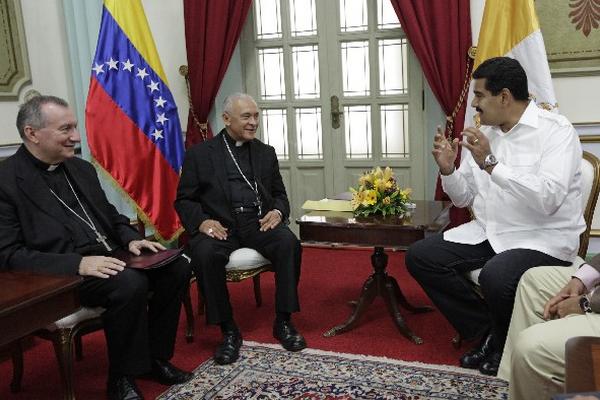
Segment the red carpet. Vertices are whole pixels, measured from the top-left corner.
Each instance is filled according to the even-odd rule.
[[[465,349],[455,350],[450,341],[455,332],[438,311],[421,314],[412,314],[403,310],[403,316],[413,331],[424,340],[424,344],[416,345],[406,339],[397,331],[382,300],[377,298],[354,330],[331,338],[323,338],[322,333],[345,320],[351,311],[346,302],[358,298],[362,284],[371,271],[369,250],[352,250],[305,248],[303,255],[303,267],[300,288],[302,311],[294,316],[295,324],[305,336],[309,347],[331,351],[381,356],[410,361],[457,365],[457,359]],[[0,362],[0,399],[57,399],[61,397],[59,374],[51,344],[44,340],[36,339],[35,346],[26,352],[22,393],[11,394],[8,387],[12,374],[11,361]],[[272,275],[266,273],[262,280],[263,307],[256,309],[250,281],[230,285],[230,291],[237,321],[245,339],[265,343],[276,343],[271,334],[274,306],[273,301],[274,291]],[[84,336],[84,360],[75,363],[75,385],[77,399],[104,399],[107,364],[104,338],[101,332]],[[202,317],[196,319],[196,334],[194,343],[189,344],[184,341],[184,319],[182,315],[173,363],[190,371],[211,356],[220,339],[220,330],[216,327],[207,327]],[[431,304],[424,293],[406,272],[403,261],[403,252],[389,253],[388,272],[397,279],[409,302],[416,304]],[[148,381],[138,380],[139,385],[146,398],[154,398],[167,388]],[[195,303],[195,288],[192,294]]]

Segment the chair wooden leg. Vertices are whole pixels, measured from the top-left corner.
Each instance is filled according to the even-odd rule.
[[[186,316],[186,342],[190,343],[194,341],[194,317],[190,293],[190,284],[184,294],[183,301],[184,308]]]
[[[77,334],[74,338],[75,356],[76,361],[80,361],[83,359],[82,340],[82,336]]]
[[[14,344],[12,351],[13,377],[11,382],[10,387],[11,392],[15,393],[20,392],[21,388],[21,384],[23,375],[23,346],[21,340],[17,340]]]
[[[254,294],[257,308],[258,306],[259,308],[262,304],[262,298],[260,280],[260,274],[258,274],[253,277],[254,290]]]
[[[198,315],[204,315],[205,309],[201,288],[200,282],[196,278],[197,292],[197,299]]]
[[[63,400],[75,400],[73,380],[73,333],[71,329],[58,329],[53,335],[52,340],[63,384]]]

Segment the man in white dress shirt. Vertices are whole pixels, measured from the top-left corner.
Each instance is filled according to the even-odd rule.
[[[472,105],[480,115],[482,129],[471,127],[463,131],[463,142],[447,139],[439,127],[434,142],[433,155],[439,167],[444,190],[457,207],[470,207],[474,217],[471,221],[439,235],[427,238],[414,244],[407,252],[406,263],[409,271],[444,315],[464,339],[482,338],[479,345],[461,357],[460,365],[467,368],[477,368],[484,374],[496,376],[512,312],[516,288],[522,273],[533,267],[543,265],[569,266],[577,253],[580,234],[585,228],[582,210],[580,166],[583,152],[573,126],[562,116],[540,109],[529,98],[526,73],[517,61],[507,57],[496,57],[483,62],[473,73],[475,95]],[[476,292],[463,274],[482,267],[479,279],[483,300]],[[461,146],[466,148],[459,169],[453,166]]]

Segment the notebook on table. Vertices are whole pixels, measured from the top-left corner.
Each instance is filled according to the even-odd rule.
[[[168,249],[155,253],[147,249],[143,249],[140,255],[137,256],[126,250],[118,249],[112,256],[126,263],[126,267],[138,269],[150,269],[159,268],[170,263],[179,257],[182,253],[182,249]]]

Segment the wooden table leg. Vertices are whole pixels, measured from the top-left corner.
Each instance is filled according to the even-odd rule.
[[[359,319],[364,313],[368,306],[370,305],[377,294],[377,284],[372,274],[364,283],[361,294],[355,305],[352,313],[346,322],[340,325],[334,327],[324,333],[323,336],[327,337],[331,337],[337,334],[345,332],[353,328]]]
[[[356,302],[352,302],[354,309],[348,320],[343,324],[336,326],[324,333],[324,337],[331,337],[352,329],[376,296],[382,296],[385,301],[394,322],[402,334],[410,340],[417,344],[422,344],[422,339],[414,334],[407,326],[399,310],[399,305],[415,313],[430,311],[431,307],[419,307],[409,304],[402,292],[396,280],[387,274],[386,270],[388,257],[383,247],[375,247],[374,252],[371,257],[372,264],[374,272],[364,283],[360,297]]]

